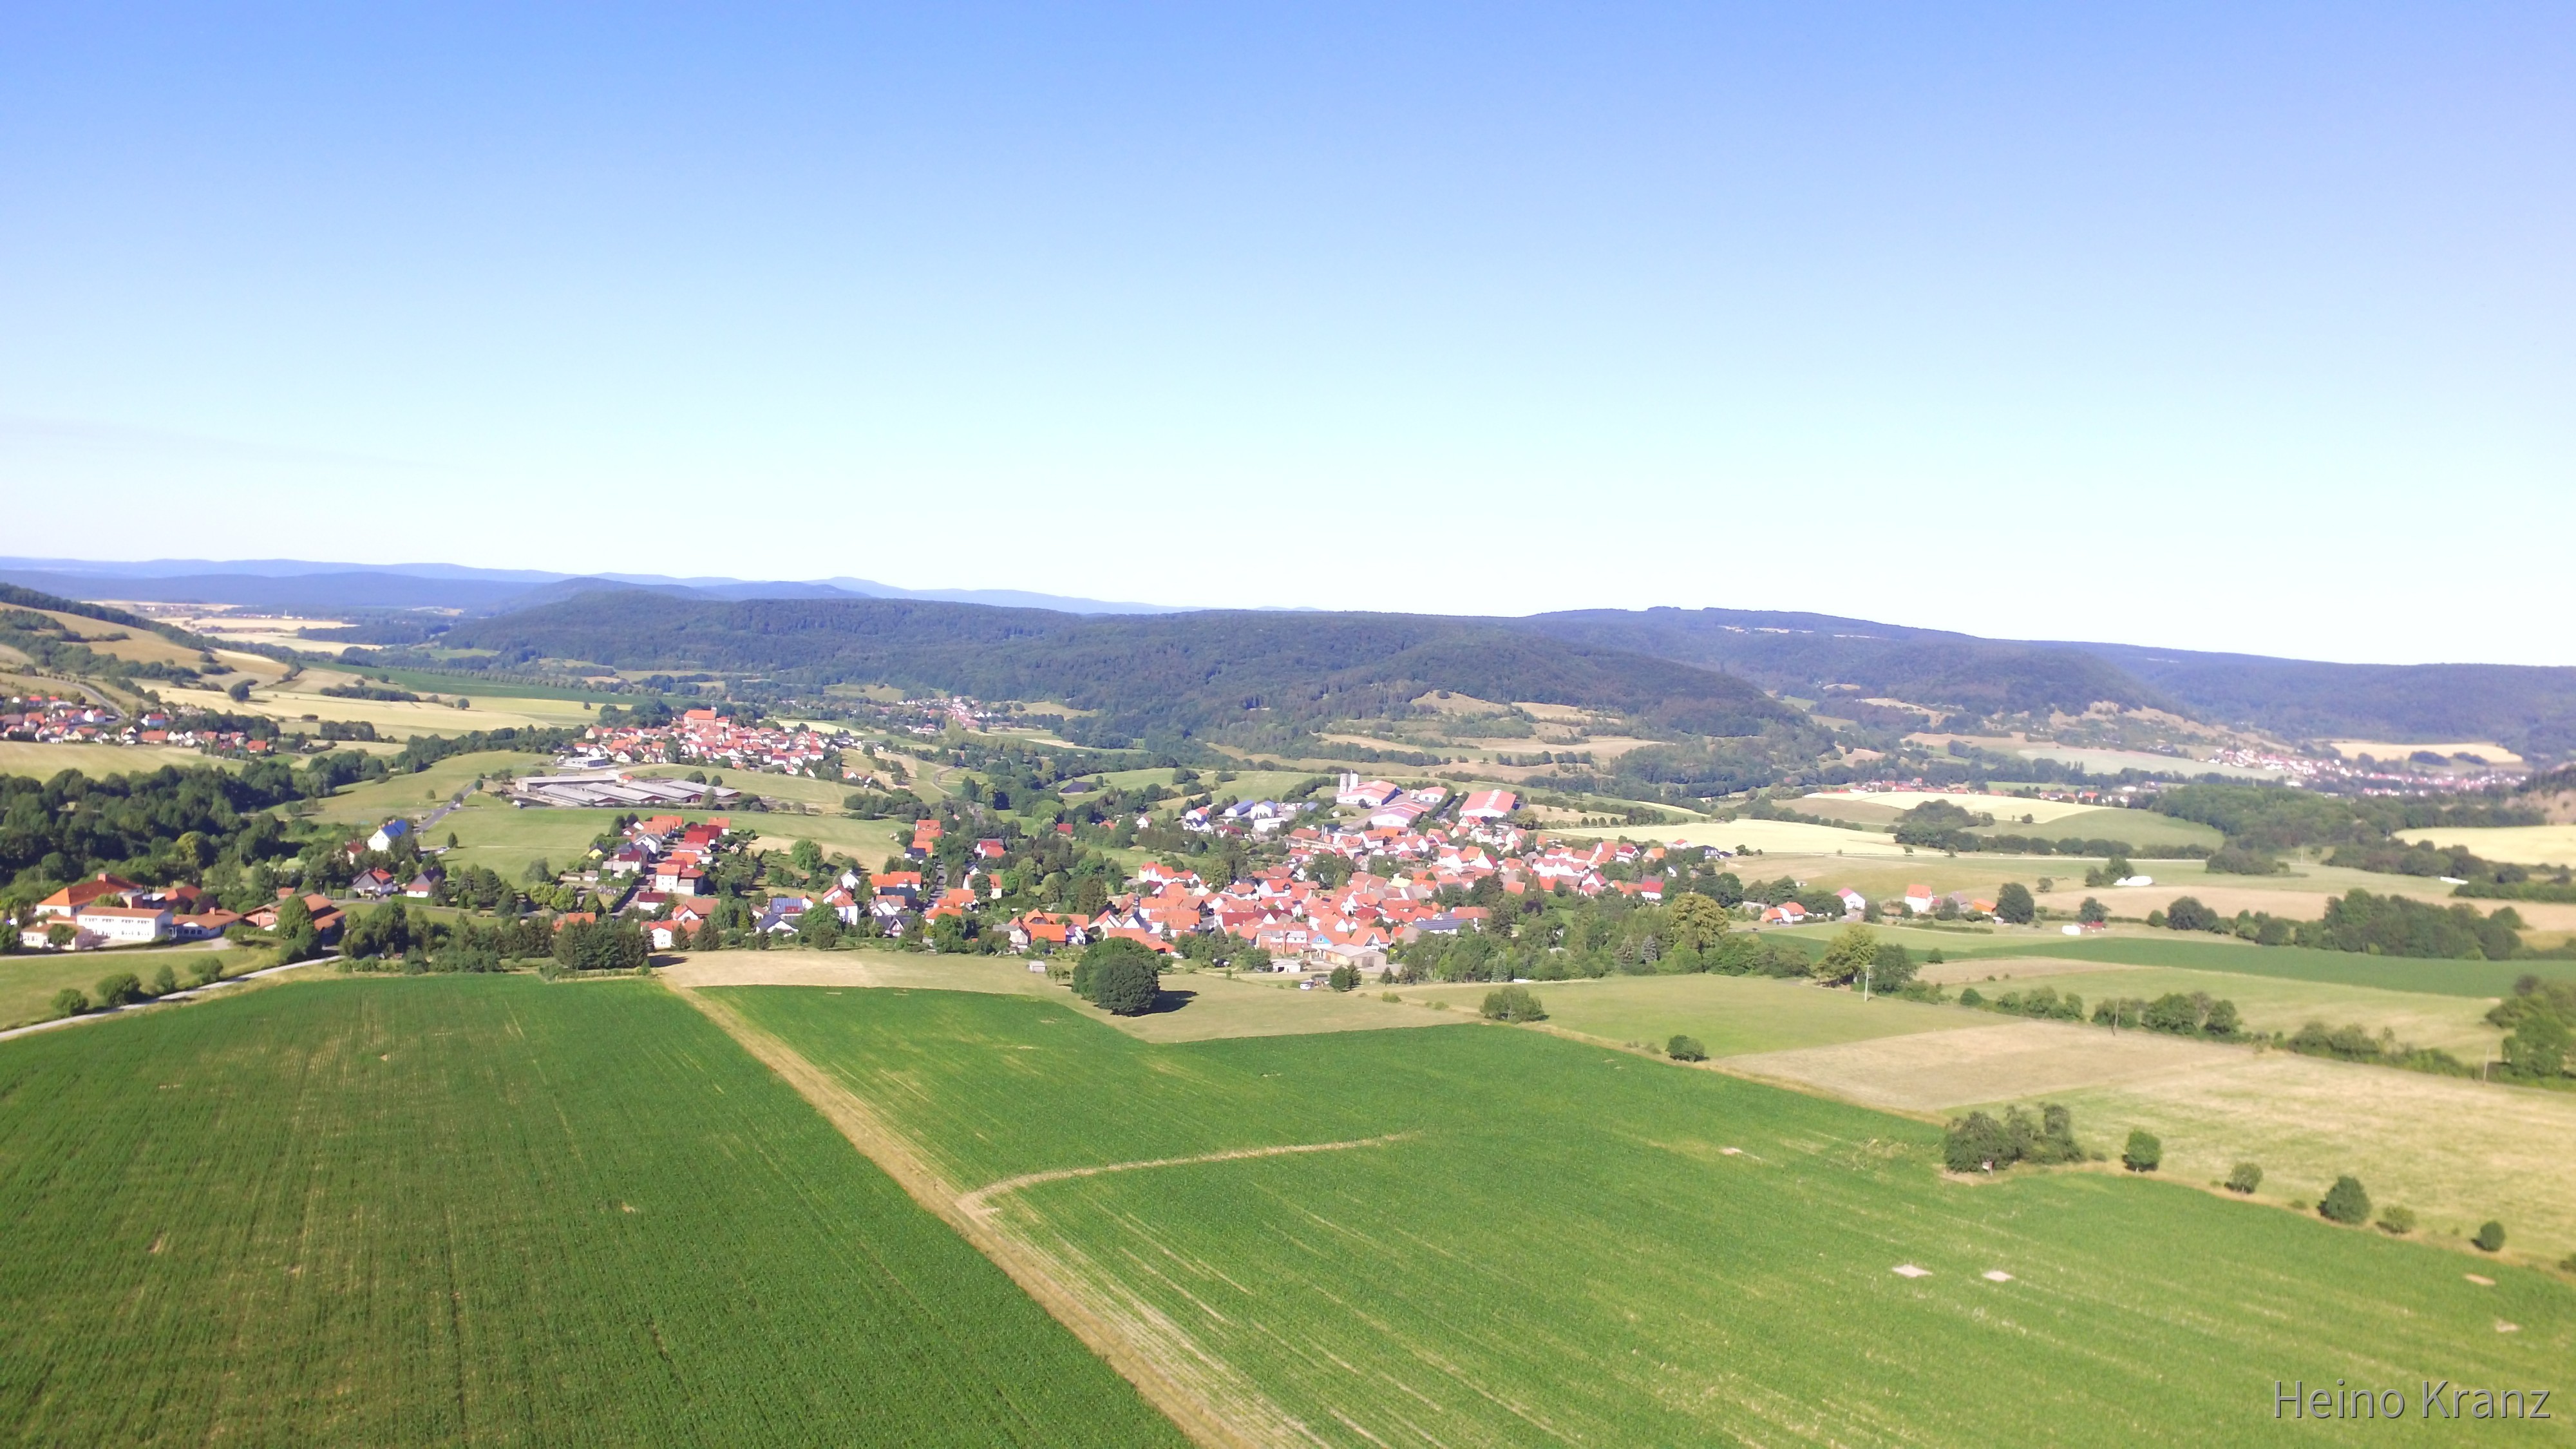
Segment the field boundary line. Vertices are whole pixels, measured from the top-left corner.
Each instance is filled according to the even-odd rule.
[[[1130,1171],[1334,1151],[1388,1145],[1421,1137],[1420,1131],[1408,1131],[1364,1139],[1232,1149],[1198,1155],[1039,1171],[1007,1178],[958,1196],[955,1200],[958,1210],[987,1220],[992,1216],[991,1198],[1046,1183]]]
[[[965,1211],[960,1193],[929,1160],[850,1087],[715,998],[696,990],[674,990],[752,1055],[777,1073],[863,1154],[896,1181],[915,1202],[946,1222],[1196,1443],[1221,1449],[1260,1449],[1264,1445],[1312,1440],[1290,1416],[1245,1385],[1222,1408],[1202,1385],[1186,1379],[1146,1346],[1148,1324],[1082,1292],[1078,1278],[1041,1248],[1002,1231],[992,1214]],[[1222,1366],[1165,1321],[1167,1333],[1181,1338],[1186,1358]],[[1255,1433],[1249,1420],[1261,1422],[1269,1433]]]

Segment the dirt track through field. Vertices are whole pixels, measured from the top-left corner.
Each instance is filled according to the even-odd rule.
[[[1231,1365],[1207,1351],[1169,1317],[1101,1274],[1084,1273],[1078,1263],[1004,1222],[991,1201],[999,1195],[1044,1182],[1140,1168],[1377,1145],[1397,1138],[1239,1150],[1194,1157],[1027,1174],[963,1194],[914,1146],[843,1082],[700,991],[678,993],[778,1074],[915,1200],[957,1231],[1197,1443],[1230,1449],[1325,1442],[1265,1396]]]
[[[1420,1133],[1406,1132],[1371,1138],[1330,1142],[1235,1149],[1191,1156],[1042,1171],[1008,1178],[956,1198],[957,1208],[971,1215],[990,1218],[992,1198],[1044,1183],[1128,1171],[1342,1150],[1393,1144],[1418,1137]]]

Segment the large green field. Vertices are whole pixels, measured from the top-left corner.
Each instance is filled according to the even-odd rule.
[[[1554,1026],[1618,1042],[1639,1042],[1660,1048],[1675,1034],[1693,1035],[1714,1056],[1828,1045],[1888,1036],[1990,1025],[1990,1017],[1883,997],[1864,1002],[1858,992],[1823,989],[1802,981],[1692,974],[1664,976],[1623,976],[1533,984]],[[1472,1014],[1492,986],[1409,986],[1400,993],[1406,1000],[1438,1001]]]
[[[1508,1027],[1143,1044],[1039,998],[744,987],[714,993],[867,1102],[981,1213],[1125,1323],[1257,1440],[1332,1444],[2214,1444],[2268,1436],[2275,1379],[2415,1389],[2425,1377],[2482,1385],[2555,1385],[2576,1350],[2576,1291],[2546,1272],[2510,1267],[2116,1172],[2070,1171],[1970,1185],[1940,1178],[1935,1128],[1841,1104]],[[2564,1421],[2482,1427],[2527,1442],[2563,1442]]]
[[[852,1150],[808,1105],[673,994],[641,981],[546,987],[526,978],[435,978],[302,983],[0,1044],[0,1304],[0,1422],[13,1442],[59,1444],[1179,1444],[1179,1434],[1003,1275]]]

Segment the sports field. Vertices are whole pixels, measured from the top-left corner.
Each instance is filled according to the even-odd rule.
[[[1172,1046],[1139,1043],[1047,1002],[998,996],[750,988],[709,993],[825,1071],[809,1088],[852,1103],[915,1158],[915,1191],[943,1194],[1125,1330],[1180,1382],[1255,1442],[1348,1445],[1807,1443],[1915,1445],[2237,1443],[2266,1434],[2274,1379],[2551,1383],[2576,1351],[2576,1291],[2544,1272],[2481,1263],[2494,1287],[2465,1282],[2461,1256],[2115,1173],[2074,1171],[1967,1186],[1940,1179],[1935,1128],[1859,1108],[1509,1027],[1261,1038]],[[2104,1143],[2110,1126],[2078,1116],[2079,1135]]]
[[[11,1225],[0,1285],[0,1419],[16,1442],[58,1444],[1179,1444],[1179,1434],[1003,1275],[874,1169],[790,1090],[671,993],[639,981],[549,987],[521,977],[316,981],[0,1043],[0,1215]]]

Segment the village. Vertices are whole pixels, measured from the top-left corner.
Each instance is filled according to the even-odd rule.
[[[239,730],[197,729],[175,721],[171,714],[155,708],[130,720],[114,708],[84,699],[28,694],[0,701],[0,739],[41,743],[158,746],[200,749],[218,753],[265,754],[272,750],[274,741]]]

